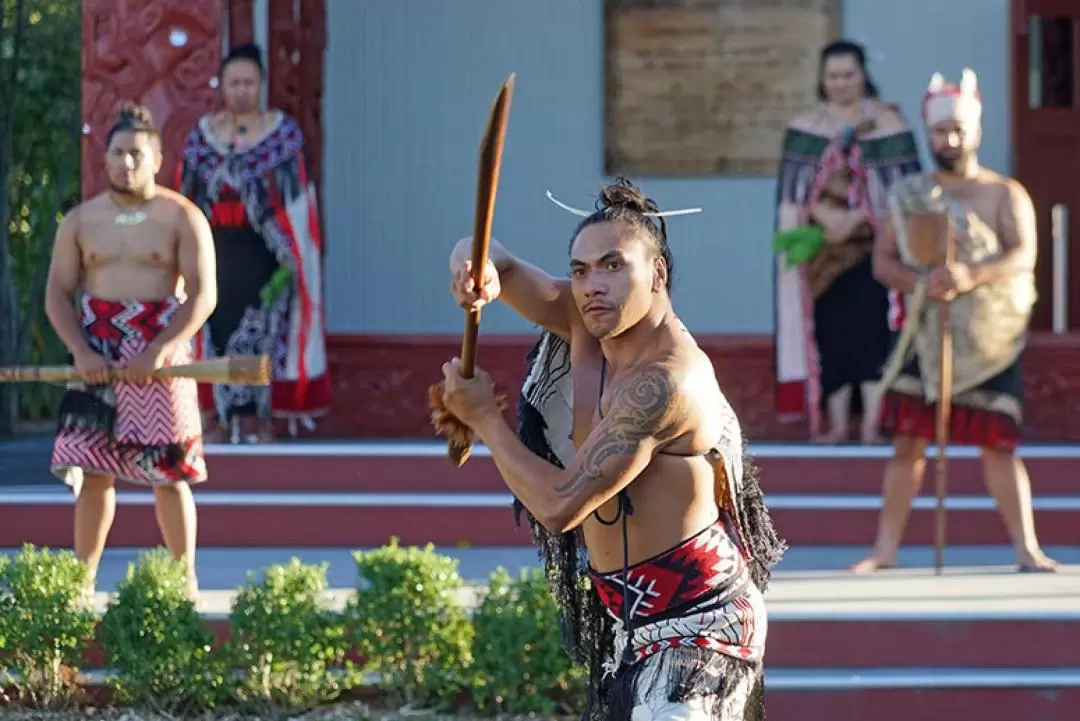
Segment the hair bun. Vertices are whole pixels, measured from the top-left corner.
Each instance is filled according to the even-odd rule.
[[[128,103],[124,104],[120,109],[119,114],[119,122],[133,122],[152,126],[153,122],[151,111],[146,107],[135,103]]]
[[[654,201],[648,198],[635,186],[629,180],[620,177],[613,183],[606,186],[601,190],[598,205],[600,209],[616,209],[621,208],[641,213],[654,213],[659,212],[659,208]]]

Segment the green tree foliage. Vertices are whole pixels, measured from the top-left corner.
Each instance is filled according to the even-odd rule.
[[[75,0],[0,0],[0,187],[9,190],[0,206],[0,365],[62,363],[66,353],[44,317],[43,300],[50,250],[59,218],[80,200],[81,1]],[[42,385],[19,386],[0,384],[0,436],[12,432],[16,420],[51,416],[60,389]]]

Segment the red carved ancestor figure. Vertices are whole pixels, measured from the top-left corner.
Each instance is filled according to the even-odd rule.
[[[83,63],[82,86],[84,134],[82,141],[82,190],[84,199],[102,192],[107,184],[100,161],[104,154],[104,137],[119,107],[125,102],[133,101],[149,107],[162,136],[164,155],[163,169],[175,167],[185,136],[200,116],[219,104],[215,81],[221,59],[222,0],[185,0],[182,4],[156,0],[83,0]]]

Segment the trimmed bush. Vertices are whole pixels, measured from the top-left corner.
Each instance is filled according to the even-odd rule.
[[[349,639],[342,614],[327,608],[327,564],[305,565],[295,558],[290,563],[267,568],[260,582],[250,573],[248,584],[239,590],[230,615],[231,633],[228,645],[229,656],[242,673],[236,692],[240,703],[256,709],[270,707],[287,710],[305,709],[332,700],[355,683],[356,677],[346,657],[349,650]]]
[[[550,716],[558,712],[570,713],[563,702],[582,690],[583,672],[575,667],[561,644],[557,611],[542,570],[523,571],[516,581],[501,567],[491,575],[489,586],[480,605],[472,617],[475,628],[473,698],[478,709],[486,712],[515,715],[534,714]]]
[[[363,671],[378,675],[378,685],[400,703],[440,710],[451,708],[461,692],[468,685],[473,629],[460,596],[463,586],[456,560],[436,553],[433,546],[404,548],[395,539],[381,549],[354,553],[358,575],[356,595],[349,603],[347,612],[354,631],[354,644],[364,660]]]
[[[57,708],[73,702],[78,695],[77,667],[94,632],[95,615],[85,602],[84,594],[88,584],[87,568],[69,551],[53,552],[26,544],[18,555],[0,557],[0,639],[2,646],[0,669],[15,688],[18,702],[40,708]]]
[[[100,635],[108,664],[118,676],[109,681],[121,703],[133,703],[164,711],[183,714],[214,708],[223,701],[226,692],[228,669],[214,648],[214,635],[187,596],[186,564],[172,558],[168,552],[160,548],[140,555],[136,564],[130,564],[126,578],[122,581],[101,622]]]

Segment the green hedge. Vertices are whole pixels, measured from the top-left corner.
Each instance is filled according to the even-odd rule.
[[[326,565],[305,565],[296,560],[252,574],[237,592],[229,617],[230,635],[222,644],[185,595],[184,568],[161,549],[141,553],[100,618],[84,604],[85,569],[70,552],[25,547],[16,556],[0,557],[0,673],[9,703],[43,709],[67,707],[86,698],[78,670],[95,639],[102,651],[115,703],[185,717],[216,711],[275,716],[314,708],[361,692],[374,693],[386,707],[494,715],[545,715],[573,713],[580,705],[583,675],[562,650],[555,607],[539,570],[513,578],[502,568],[494,571],[472,614],[463,599],[467,590],[454,559],[436,553],[433,547],[401,547],[395,540],[381,549],[355,553],[356,589],[345,604],[329,604]]]

